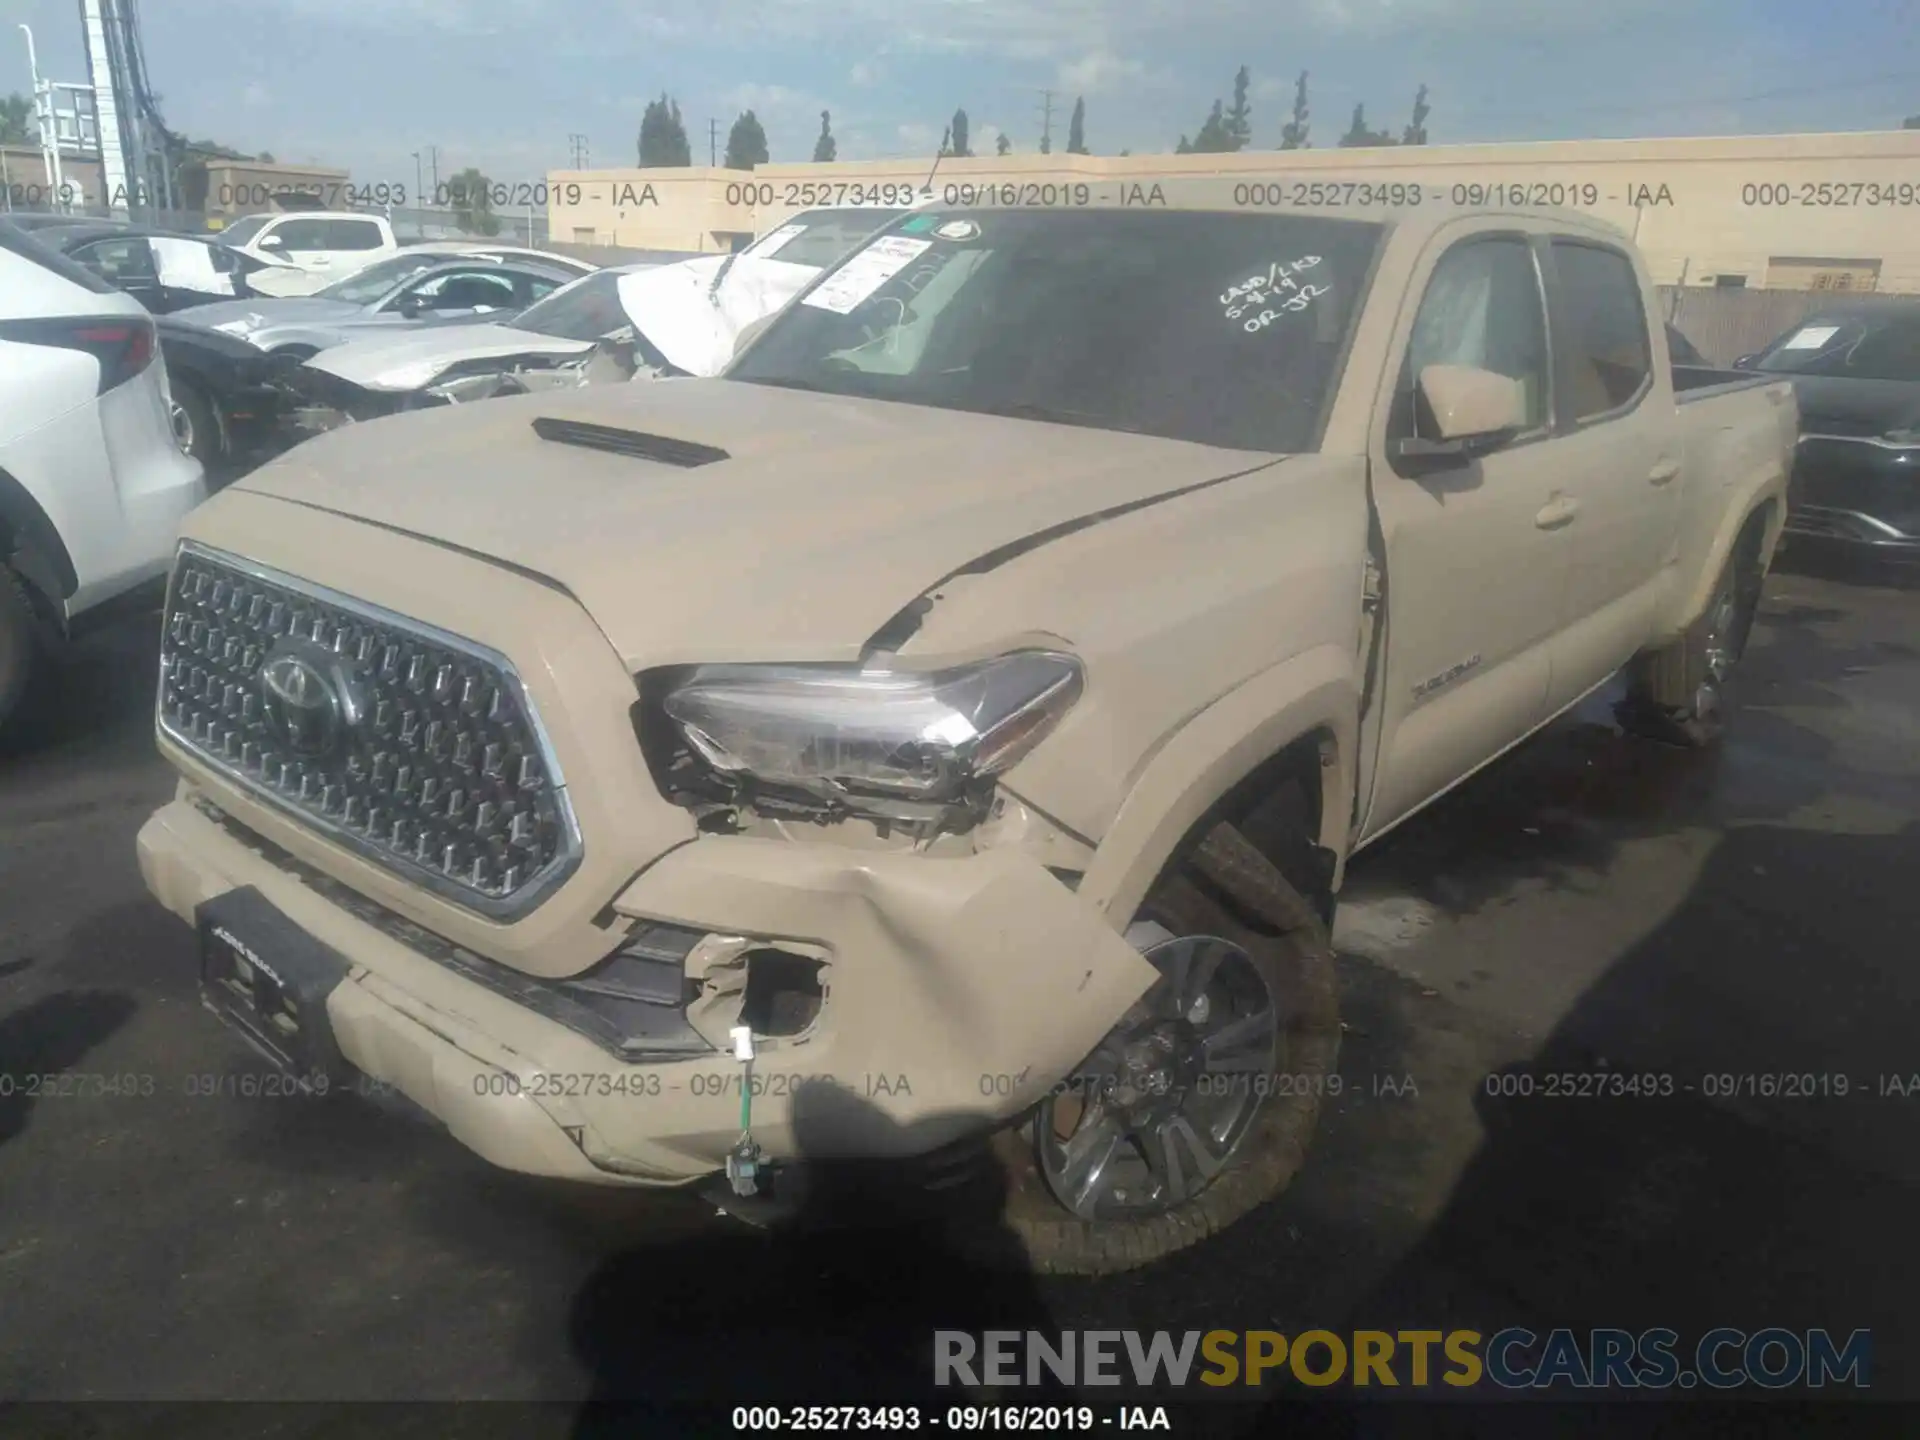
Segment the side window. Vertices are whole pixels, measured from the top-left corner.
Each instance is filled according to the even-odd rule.
[[[1556,280],[1556,322],[1564,331],[1563,357],[1567,398],[1566,413],[1576,424],[1632,404],[1651,377],[1651,350],[1639,283],[1630,261],[1620,252],[1594,245],[1556,239],[1552,244]]]
[[[513,303],[513,285],[510,278],[495,272],[466,271],[443,274],[423,282],[414,293],[416,297],[426,300],[431,308],[439,310],[463,310],[484,307],[511,307]]]
[[[345,219],[317,222],[325,227],[327,243],[324,248],[339,251],[362,251],[382,248],[383,238],[379,225],[372,221]]]
[[[1411,438],[1421,433],[1417,386],[1420,372],[1429,365],[1446,364],[1487,369],[1520,382],[1528,431],[1546,426],[1549,417],[1550,367],[1544,311],[1533,255],[1526,241],[1518,237],[1468,241],[1447,252],[1434,269],[1416,316],[1389,423],[1389,439]]]
[[[532,304],[544,298],[565,283],[558,279],[540,275],[524,274],[520,277],[520,292],[516,302],[522,306]]]
[[[1920,320],[1893,319],[1867,331],[1846,356],[1844,366],[1836,372],[1859,378],[1912,382],[1920,381]]]
[[[326,231],[326,222],[312,219],[290,219],[279,223],[271,233],[280,239],[283,252],[290,254],[323,251],[331,248]]]
[[[157,276],[151,253],[145,237],[116,237],[98,241],[75,251],[72,257],[108,281],[117,284],[138,280],[152,280]]]

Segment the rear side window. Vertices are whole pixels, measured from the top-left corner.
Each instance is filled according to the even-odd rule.
[[[1595,245],[1555,239],[1552,248],[1556,278],[1555,322],[1564,339],[1558,346],[1565,369],[1566,412],[1577,424],[1625,407],[1634,402],[1651,379],[1651,351],[1639,283],[1630,261],[1621,252]]]
[[[326,249],[346,251],[362,251],[382,248],[383,238],[379,225],[371,221],[351,220],[328,220],[319,223],[326,227]]]
[[[31,262],[92,293],[101,294],[116,294],[116,288],[91,271],[7,222],[0,220],[0,248]]]
[[[320,251],[332,248],[326,228],[327,222],[310,219],[295,219],[281,222],[269,233],[280,241],[282,250],[291,253]]]

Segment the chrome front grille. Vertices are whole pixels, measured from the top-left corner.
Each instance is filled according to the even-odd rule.
[[[187,544],[176,562],[164,617],[158,723],[162,731],[247,790],[344,846],[479,913],[508,920],[528,911],[573,871],[581,854],[578,830],[559,769],[519,677],[506,657],[438,629],[219,552]]]

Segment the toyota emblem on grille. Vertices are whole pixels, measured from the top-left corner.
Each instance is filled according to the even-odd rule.
[[[263,664],[258,677],[268,724],[294,752],[314,758],[332,752],[344,731],[358,721],[358,709],[348,677],[333,655],[317,648],[295,645],[272,654]]]

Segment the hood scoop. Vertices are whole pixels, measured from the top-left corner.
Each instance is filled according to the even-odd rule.
[[[695,468],[731,458],[728,451],[712,446],[639,431],[581,421],[542,416],[532,422],[533,431],[544,440],[606,451],[655,461],[682,468]]]

